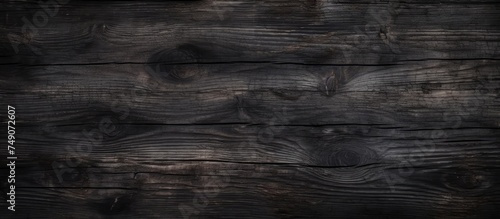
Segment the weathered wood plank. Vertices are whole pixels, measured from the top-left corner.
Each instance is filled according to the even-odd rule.
[[[18,105],[24,121],[52,122],[80,124],[96,117],[110,116],[114,119],[130,123],[180,124],[247,123],[266,123],[273,118],[275,124],[319,125],[326,124],[386,124],[425,127],[433,126],[444,127],[454,125],[458,122],[475,126],[497,127],[499,122],[498,95],[500,91],[498,61],[429,61],[390,66],[322,66],[258,64],[158,65],[148,66],[135,64],[125,65],[55,66],[10,68],[12,73],[4,75],[2,84],[10,95],[6,99]]]
[[[378,176],[383,176],[384,172],[380,173],[380,167],[364,168],[332,169],[254,164],[219,164],[212,162],[174,163],[162,162],[161,166],[149,165],[118,165],[114,162],[100,161],[98,167],[85,167],[73,181],[69,176],[64,183],[65,187],[60,187],[51,170],[30,171],[30,176],[22,180],[35,179],[42,181],[33,183],[38,186],[42,183],[54,183],[38,187],[27,187],[23,190],[40,195],[29,195],[25,193],[21,196],[24,203],[33,203],[34,208],[43,215],[48,215],[103,218],[128,216],[157,217],[164,216],[182,218],[178,207],[181,202],[193,206],[193,198],[198,199],[196,191],[206,189],[207,205],[198,208],[201,216],[210,217],[213,213],[229,217],[246,217],[250,215],[264,217],[318,217],[343,218],[362,212],[359,217],[366,218],[375,215],[379,217],[397,216],[413,218],[422,216],[458,218],[466,215],[473,218],[482,218],[495,212],[495,206],[498,201],[498,189],[490,182],[498,180],[498,168],[490,169],[479,166],[472,170],[465,167],[451,168],[447,165],[425,166],[415,172],[403,183],[394,185],[392,193],[384,178],[365,178],[367,173],[376,172]],[[71,211],[47,211],[37,199],[56,199],[52,202],[52,209],[71,209]],[[399,169],[386,169],[387,172],[398,173]]]
[[[485,3],[465,4],[421,4],[415,1],[407,3],[363,3],[351,4],[346,2],[322,1],[175,1],[139,3],[133,2],[108,2],[109,7],[102,7],[100,2],[79,2],[61,6],[55,16],[47,18],[45,25],[22,31],[23,17],[30,19],[30,14],[36,14],[40,9],[37,5],[5,4],[1,10],[9,10],[4,19],[2,31],[3,36],[10,34],[12,40],[1,38],[0,45],[8,52],[0,58],[0,63],[44,64],[93,63],[139,63],[159,61],[150,57],[195,44],[194,50],[199,51],[192,59],[198,62],[277,62],[335,64],[370,64],[393,63],[406,60],[439,59],[474,59],[479,58],[498,59],[498,44],[500,37],[498,26],[500,19],[496,4]],[[10,42],[20,43],[17,55]],[[159,60],[173,63],[180,60]]]

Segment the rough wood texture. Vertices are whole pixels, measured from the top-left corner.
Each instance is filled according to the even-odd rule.
[[[23,17],[31,20],[42,8],[34,1],[3,1],[0,5],[0,70],[0,94],[2,106],[13,105],[17,110],[17,145],[16,213],[6,211],[7,202],[1,201],[1,218],[497,218],[500,211],[500,82],[500,11],[496,0],[396,1],[369,1],[319,0],[205,1],[71,1],[60,5],[57,11],[37,21],[40,27],[23,29]],[[8,172],[3,163],[0,175],[3,196],[7,193],[6,180]]]

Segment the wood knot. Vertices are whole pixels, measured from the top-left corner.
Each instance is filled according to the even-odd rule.
[[[330,160],[330,164],[336,166],[356,166],[360,164],[361,160],[361,156],[358,152],[347,149],[340,149],[340,150],[333,154],[333,155]]]
[[[90,31],[91,32],[91,36],[96,38],[100,38],[106,31],[107,33],[108,27],[106,26],[107,25],[103,23],[101,24],[93,24]]]
[[[453,189],[464,190],[473,190],[482,189],[483,187],[487,187],[488,182],[487,184],[485,177],[481,174],[475,171],[467,170],[464,169],[460,170],[456,170],[450,173],[446,173],[444,176],[444,184],[448,187]]]
[[[379,157],[376,152],[368,147],[364,146],[365,143],[361,142],[353,142],[341,140],[336,142],[326,143],[322,148],[317,154],[320,158],[320,165],[325,165],[335,167],[353,167],[376,163],[379,161]],[[337,146],[332,146],[331,143],[340,144]]]
[[[203,49],[191,44],[183,44],[172,50],[163,50],[153,55],[148,61],[150,70],[154,75],[153,76],[164,81],[171,83],[176,83],[180,84],[185,83],[189,83],[202,76],[207,72],[204,69],[200,64],[200,60],[204,53]]]
[[[333,72],[330,74],[325,78],[323,78],[318,86],[318,88],[322,93],[322,94],[327,96],[331,96],[338,90],[339,86],[339,77]]]

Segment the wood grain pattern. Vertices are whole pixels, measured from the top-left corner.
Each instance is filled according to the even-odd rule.
[[[16,213],[7,212],[5,202],[1,201],[2,218],[497,218],[500,201],[500,117],[499,2],[494,0],[400,1],[290,1],[278,0],[256,1],[69,1],[47,15],[47,23],[36,28],[24,27],[24,18],[31,20],[42,9],[36,1],[5,1],[0,4],[0,71],[0,95],[2,105],[16,105],[18,118],[17,131],[18,157]],[[0,173],[3,198],[7,190],[7,169],[3,164]]]

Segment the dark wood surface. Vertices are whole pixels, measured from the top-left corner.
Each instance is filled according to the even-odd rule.
[[[39,18],[37,28],[23,28],[25,18],[30,21],[43,10],[36,1],[1,1],[0,6],[0,94],[2,106],[15,105],[17,117],[16,213],[7,210],[8,203],[1,201],[1,218],[498,218],[500,202],[500,9],[497,0],[443,0],[369,1],[319,0],[203,1],[63,1],[55,12]],[[2,197],[6,198],[8,168],[1,163]],[[2,160],[8,155],[2,147]],[[0,113],[5,118],[6,110]]]

